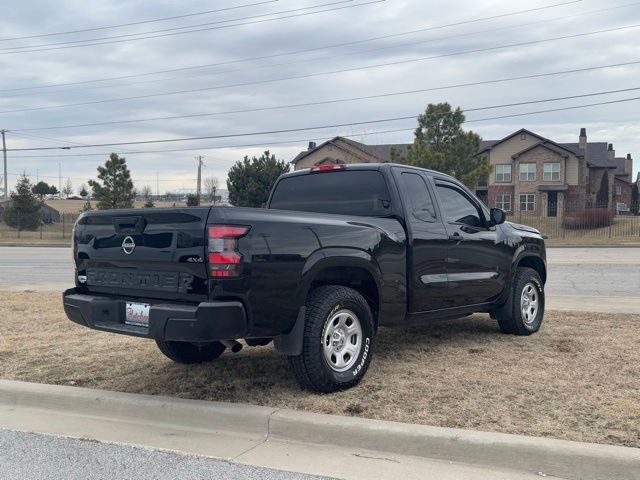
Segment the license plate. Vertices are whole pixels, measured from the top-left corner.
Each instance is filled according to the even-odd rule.
[[[125,322],[127,325],[147,327],[149,326],[149,319],[150,305],[146,304],[126,302]]]

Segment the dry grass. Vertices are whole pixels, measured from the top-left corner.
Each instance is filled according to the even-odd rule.
[[[640,316],[549,312],[541,333],[527,338],[501,335],[495,323],[483,315],[407,329],[382,330],[378,337],[376,356],[363,383],[350,391],[321,396],[301,391],[287,368],[286,359],[269,347],[247,348],[238,354],[226,354],[214,363],[196,366],[177,366],[161,355],[153,342],[89,330],[66,321],[58,294],[0,293],[1,332],[0,339],[0,376],[8,379],[92,387],[128,392],[170,395],[179,397],[256,404],[424,424],[551,437],[640,447]]]

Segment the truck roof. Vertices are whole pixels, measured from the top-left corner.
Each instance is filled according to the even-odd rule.
[[[356,163],[354,164],[336,164],[339,165],[344,165],[345,169],[352,170],[389,170],[394,167],[399,167],[416,170],[427,173],[430,175],[437,175],[449,178],[458,182],[455,178],[447,174],[433,170],[397,163]],[[310,168],[307,168],[284,174],[281,178],[295,176],[306,175],[312,173]]]

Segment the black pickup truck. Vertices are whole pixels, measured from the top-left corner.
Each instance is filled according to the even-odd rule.
[[[69,319],[89,328],[153,339],[165,355],[178,363],[210,362],[226,350],[239,351],[241,338],[250,346],[265,345],[274,340],[275,349],[288,356],[293,373],[303,387],[325,393],[354,386],[365,374],[375,349],[375,337],[379,326],[405,326],[436,319],[461,317],[474,312],[488,312],[505,334],[528,335],[539,330],[543,318],[546,263],[544,240],[536,229],[506,222],[504,211],[486,208],[468,189],[451,177],[440,173],[396,164],[326,165],[281,176],[275,184],[266,208],[205,207],[93,211],[82,214],[74,228],[75,287],[64,292],[64,308]]]

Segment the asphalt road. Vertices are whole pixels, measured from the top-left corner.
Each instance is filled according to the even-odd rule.
[[[325,478],[250,466],[207,458],[177,454],[138,447],[82,440],[38,434],[18,432],[0,429],[0,480],[100,480],[175,480],[244,479],[279,480],[309,480]]]
[[[549,248],[547,252],[549,276],[546,288],[548,308],[572,310],[631,312],[640,314],[640,301],[637,300],[640,289],[640,248]],[[21,291],[27,290],[50,291],[60,291],[73,286],[73,274],[70,249],[61,247],[0,247],[0,290]]]

